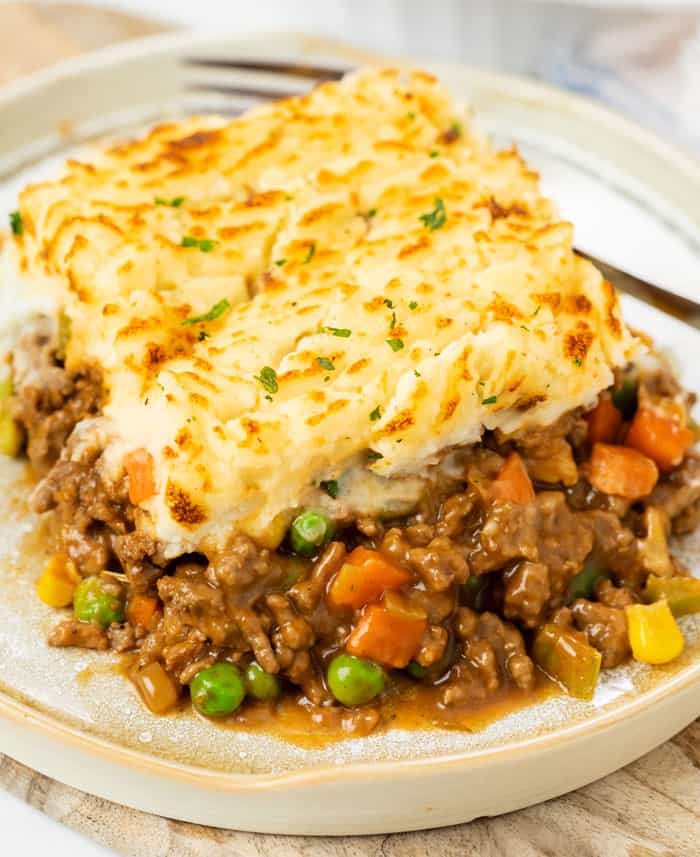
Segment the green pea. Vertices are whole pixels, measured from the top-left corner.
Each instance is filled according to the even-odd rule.
[[[292,523],[290,530],[290,543],[293,551],[300,556],[310,557],[316,554],[319,548],[331,540],[335,532],[335,527],[333,521],[321,512],[307,510],[298,515]]]
[[[193,704],[202,714],[212,717],[224,716],[233,712],[242,704],[246,692],[243,679],[239,669],[234,665],[227,663],[218,663],[203,670],[196,675],[190,684],[190,693]]]
[[[74,614],[80,621],[89,622],[96,622],[104,628],[115,622],[123,622],[125,617],[124,610],[124,595],[122,587],[115,581],[98,576],[92,576],[82,580],[76,588],[73,600]]]
[[[328,667],[327,678],[328,685],[334,697],[342,704],[350,707],[365,704],[384,690],[385,680],[384,670],[372,661],[362,658],[346,654],[339,654],[333,658]]]
[[[256,662],[252,662],[245,670],[244,675],[244,681],[246,690],[248,694],[255,699],[262,701],[273,701],[278,698],[281,692],[281,682],[278,676],[267,672]]]

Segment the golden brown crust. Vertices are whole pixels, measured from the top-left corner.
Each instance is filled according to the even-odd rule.
[[[264,106],[233,122],[203,117],[158,126],[145,136],[97,153],[92,163],[70,161],[61,179],[28,187],[19,198],[26,233],[18,242],[19,264],[52,288],[73,324],[67,362],[97,362],[111,391],[105,414],[109,460],[116,471],[128,449],[146,445],[154,458],[157,496],[145,505],[162,540],[188,538],[206,521],[259,534],[276,515],[302,501],[305,491],[368,447],[381,453],[371,468],[384,476],[415,471],[444,447],[476,441],[485,427],[509,430],[546,421],[593,399],[632,350],[614,290],[589,263],[573,255],[571,225],[560,220],[516,149],[496,153],[469,126],[468,118],[430,74],[385,69],[364,71],[339,83],[326,83],[309,95]]]

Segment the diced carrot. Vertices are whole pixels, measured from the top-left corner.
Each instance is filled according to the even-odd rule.
[[[625,444],[637,450],[653,460],[662,471],[667,471],[681,463],[685,453],[692,445],[695,439],[692,431],[669,416],[665,416],[649,408],[639,408],[636,413],[625,439]]]
[[[590,463],[589,480],[593,487],[604,493],[623,497],[634,500],[644,497],[651,493],[658,479],[658,469],[653,461],[635,449],[627,447],[596,443],[593,447]]]
[[[133,504],[137,505],[153,496],[155,492],[155,484],[153,472],[153,457],[147,450],[140,448],[129,453],[125,458],[124,462],[129,481],[129,499]]]
[[[140,625],[145,628],[149,627],[158,608],[158,601],[154,596],[142,595],[135,595],[130,600],[127,609],[127,617],[132,625]]]
[[[398,589],[412,579],[411,573],[393,563],[380,552],[362,547],[357,547],[348,557],[348,561],[340,569],[331,584],[328,595],[330,603],[336,606],[344,606],[357,609],[380,598],[386,590]]]
[[[611,443],[615,441],[623,421],[622,413],[613,403],[609,394],[606,390],[601,395],[597,404],[591,411],[583,416],[588,424],[588,439],[591,444],[599,442],[606,443]]]
[[[349,653],[371,659],[395,668],[405,668],[418,651],[427,626],[427,618],[423,614],[402,609],[392,602],[385,602],[366,606],[345,647]]]
[[[519,454],[514,452],[507,457],[491,487],[493,498],[521,505],[526,505],[534,501],[535,493],[528,473]]]

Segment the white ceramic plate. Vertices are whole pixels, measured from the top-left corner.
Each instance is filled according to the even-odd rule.
[[[47,648],[43,639],[56,615],[37,601],[33,588],[42,560],[40,547],[27,554],[26,541],[38,525],[24,505],[20,464],[3,461],[0,474],[0,750],[61,781],[140,809],[205,824],[264,832],[318,834],[378,833],[445,825],[504,812],[555,796],[611,772],[662,742],[700,715],[700,619],[682,620],[688,647],[676,665],[654,670],[636,664],[606,673],[591,704],[559,696],[510,714],[475,732],[397,730],[309,749],[275,737],[223,729],[186,711],[163,719],[148,714],[107,655]],[[700,256],[700,168],[681,154],[623,120],[581,100],[528,83],[453,66],[432,68],[476,107],[480,124],[502,142],[518,141],[529,160],[542,171],[545,189],[560,201],[564,214],[577,224],[577,242],[585,249],[691,294]],[[114,131],[181,112],[179,56],[194,54],[339,57],[339,48],[300,37],[278,36],[249,41],[182,36],[161,38],[105,51],[15,85],[0,96],[0,217],[13,208],[16,191],[27,181],[51,172],[73,144],[95,134]],[[700,334],[634,301],[625,301],[627,318],[677,354],[687,386],[700,391]],[[18,315],[24,296],[0,291],[0,316],[6,322]],[[685,553],[700,570],[700,552],[688,543]]]

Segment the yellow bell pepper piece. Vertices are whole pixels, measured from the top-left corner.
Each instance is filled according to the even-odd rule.
[[[639,539],[637,545],[639,558],[644,569],[651,574],[664,578],[671,577],[673,573],[673,565],[671,561],[666,535],[668,523],[667,515],[657,507],[651,506],[646,509],[644,516],[646,528],[646,535],[644,539]]]
[[[72,603],[75,590],[81,579],[73,562],[63,555],[58,554],[51,557],[47,562],[37,584],[37,593],[40,600],[49,606],[58,608],[68,606]]]
[[[673,660],[680,655],[684,647],[684,638],[665,599],[651,604],[636,604],[625,607],[628,629],[628,636],[635,660],[652,664],[663,664]]]

